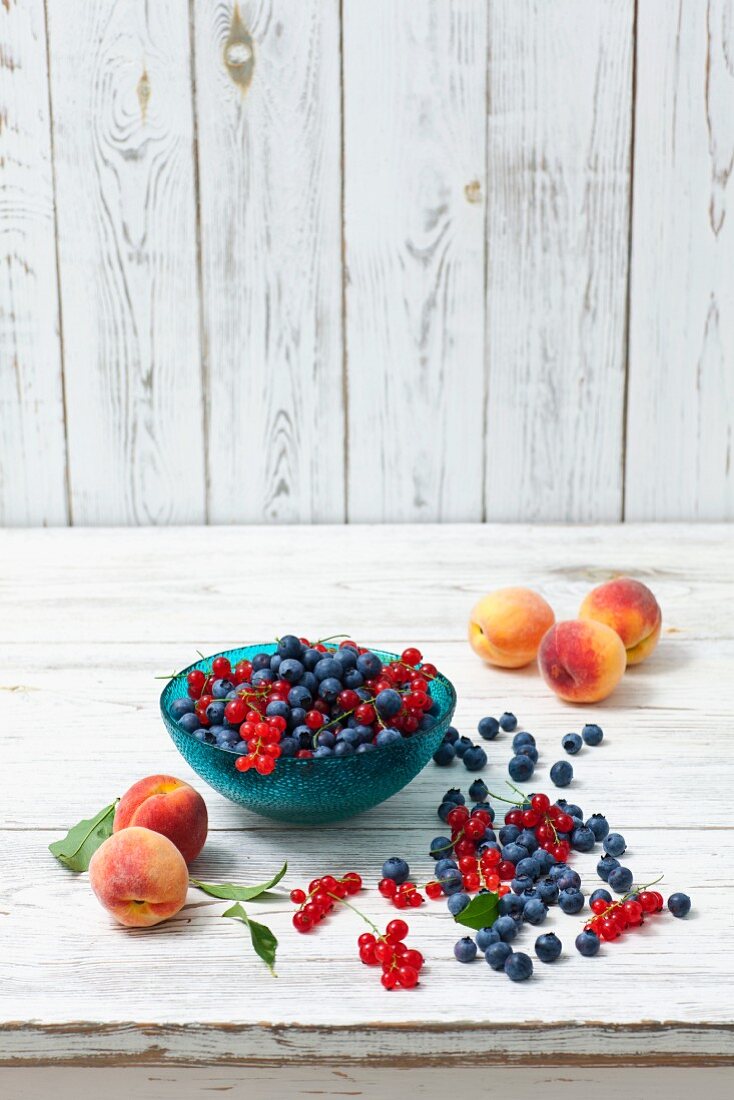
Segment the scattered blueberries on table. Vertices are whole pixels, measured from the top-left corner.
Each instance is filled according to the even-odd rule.
[[[496,718],[490,716],[481,718],[478,724],[478,731],[481,737],[487,740],[494,740],[500,731],[500,724]]]
[[[471,937],[467,936],[459,940],[454,947],[454,954],[456,959],[462,963],[470,963],[477,957],[477,945]]]
[[[603,839],[602,844],[605,852],[609,855],[616,858],[622,855],[626,850],[626,843],[624,837],[618,833],[610,833]]]
[[[518,782],[527,782],[531,777],[534,770],[534,762],[530,757],[524,754],[519,754],[512,757],[508,764],[508,772],[513,781]]]
[[[576,755],[582,747],[583,743],[582,737],[577,733],[568,733],[563,736],[561,744],[564,750],[571,755]]]
[[[585,930],[580,933],[576,938],[575,945],[581,955],[587,957],[592,957],[598,954],[600,946],[600,939],[594,932]]]
[[[607,820],[602,814],[596,813],[588,818],[586,822],[587,827],[591,829],[595,837],[598,842],[602,841],[609,834],[609,825]]]
[[[532,961],[528,955],[522,952],[514,952],[505,960],[504,967],[505,974],[514,982],[518,982],[526,980],[530,978],[533,972],[533,965]]]
[[[619,860],[607,854],[600,859],[597,864],[597,873],[602,880],[608,882],[611,872],[620,866]]]
[[[409,878],[410,872],[408,863],[403,859],[399,857],[391,857],[383,863],[382,870],[382,877],[392,879],[395,883],[400,884],[404,883]]]
[[[555,933],[551,932],[540,935],[535,942],[535,951],[538,958],[541,962],[549,963],[558,959],[562,951],[562,945],[561,941]]]
[[[620,865],[612,870],[607,881],[612,889],[615,893],[624,894],[630,889],[633,881],[633,876],[632,871],[628,868]]]
[[[514,714],[508,712],[504,712],[499,719],[499,724],[502,730],[509,732],[514,731],[517,727],[517,719]]]
[[[551,780],[556,787],[565,787],[569,785],[573,778],[573,769],[570,763],[564,760],[560,760],[551,767],[550,774]]]
[[[513,954],[513,950],[510,944],[504,941],[500,941],[491,944],[485,951],[485,959],[491,968],[498,971],[503,969],[506,961]]]

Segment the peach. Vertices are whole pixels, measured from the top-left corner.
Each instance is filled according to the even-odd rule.
[[[100,903],[122,924],[128,927],[147,927],[161,922],[177,913],[185,903],[188,885],[188,870],[184,859],[176,846],[162,834],[146,828],[134,826],[113,834],[95,851],[89,865],[90,884]]]
[[[621,577],[594,588],[584,599],[578,617],[603,623],[615,630],[626,648],[628,665],[638,664],[645,660],[656,647],[660,635],[662,619],[661,610],[653,594],[647,586],[631,578]]]
[[[168,775],[154,775],[138,781],[124,794],[117,806],[113,826],[114,833],[133,826],[139,826],[162,834],[175,844],[187,863],[191,863],[200,852],[206,840],[208,825],[208,817],[206,805],[201,795],[185,782]]]
[[[518,668],[526,665],[534,659],[543,636],[555,620],[554,612],[547,602],[538,594],[530,589],[519,587],[509,587],[496,590],[481,599],[472,610],[469,623],[469,642],[476,653],[490,664],[506,668]]]
[[[623,676],[626,665],[625,648],[616,632],[604,624],[589,620],[562,621],[551,627],[542,640],[538,654],[538,664],[543,678],[556,694],[566,701],[584,703],[597,702],[610,695]]]

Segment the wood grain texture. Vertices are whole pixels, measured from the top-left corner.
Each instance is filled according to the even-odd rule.
[[[62,525],[68,521],[65,478],[66,459],[55,245],[54,205],[45,26],[43,0],[31,0],[23,5],[7,3],[0,16],[0,525]]]
[[[656,519],[734,517],[734,471],[732,464],[734,424],[734,315],[731,308],[734,285],[734,7],[731,0],[691,1],[639,0],[637,52],[637,93],[631,283],[629,390],[627,445],[626,516]]]
[[[488,216],[487,352],[489,365],[486,502],[489,520],[598,521],[622,517],[622,458],[634,0],[589,4],[582,0],[502,0],[489,6]]]
[[[212,522],[329,522],[344,520],[344,432],[341,298],[339,22],[338,0],[255,0],[237,5],[228,0],[203,0],[194,5],[204,315],[209,386],[209,511]],[[241,50],[254,51],[254,67],[249,85],[240,70]]]
[[[482,517],[484,367],[483,363],[486,61],[486,5],[465,0],[416,0],[406,5],[387,0],[345,0],[343,26],[346,292],[349,395],[349,519],[359,521],[474,520]]]
[[[0,804],[0,1060],[7,1065],[140,1066],[217,1066],[225,1079],[237,1065],[275,1074],[282,1065],[336,1066],[359,1079],[376,1068],[559,1065],[717,1066],[734,1064],[734,959],[725,953],[697,950],[698,943],[725,941],[730,922],[734,841],[729,803],[734,649],[726,597],[733,584],[732,528],[708,526],[554,528],[414,526],[304,528],[298,577],[289,567],[296,528],[0,531],[2,631],[3,766],[12,778]],[[665,873],[664,890],[685,889],[694,898],[694,912],[686,923],[663,915],[587,961],[571,945],[581,921],[552,910],[543,929],[558,931],[565,947],[562,970],[538,965],[530,987],[514,986],[482,964],[459,968],[450,953],[457,934],[443,905],[430,903],[410,916],[414,939],[430,963],[415,995],[382,996],[354,954],[359,918],[340,912],[320,934],[297,936],[285,888],[309,881],[326,857],[332,870],[357,869],[372,887],[385,854],[403,853],[421,882],[431,874],[426,845],[441,828],[434,809],[447,785],[469,785],[465,769],[427,767],[403,793],[349,823],[308,829],[258,819],[209,792],[174,751],[157,715],[158,673],[188,661],[196,644],[211,652],[231,642],[269,637],[284,624],[317,632],[322,623],[376,644],[415,641],[457,684],[457,727],[472,736],[479,716],[510,708],[536,736],[541,755],[535,783],[545,785],[563,733],[595,718],[606,729],[604,744],[577,756],[571,796],[589,813],[602,809],[628,840],[627,862],[640,882]],[[147,933],[113,928],[80,878],[57,868],[45,848],[52,837],[144,775],[167,770],[191,780],[208,798],[212,833],[193,871],[204,880],[261,881],[286,855],[291,863],[283,892],[251,904],[281,940],[278,982],[274,982],[219,913],[227,905],[193,893],[179,917]],[[564,617],[573,614],[590,582],[632,568],[651,583],[663,607],[664,631],[659,648],[602,706],[572,709],[551,696],[531,668],[519,674],[484,667],[463,639],[466,612],[478,587],[516,577],[520,544],[528,578]],[[502,791],[511,738],[505,734],[487,746],[489,789]],[[29,735],[41,714],[57,752],[29,752]],[[597,884],[594,852],[574,857],[586,891]],[[382,922],[395,913],[370,888],[360,906]],[[351,564],[349,582],[322,574],[326,553]],[[239,606],[246,639],[221,636]],[[532,950],[533,933],[526,929],[517,947]],[[558,996],[560,980],[574,997]]]
[[[185,0],[83,2],[79,0],[48,0],[62,310],[64,318],[70,487],[74,521],[81,524],[195,522],[204,518],[203,451],[188,12]]]

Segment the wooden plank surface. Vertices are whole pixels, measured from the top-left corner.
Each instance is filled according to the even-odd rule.
[[[126,1065],[200,1064],[273,1066],[294,1061],[344,1067],[459,1065],[717,1065],[734,1063],[734,964],[728,954],[699,948],[724,941],[728,930],[734,848],[729,802],[734,651],[726,600],[733,581],[732,529],[712,527],[537,528],[445,525],[428,527],[0,532],[0,588],[4,609],[0,693],[4,706],[3,763],[14,780],[3,796],[0,819],[0,950],[4,959],[0,1003],[0,1059],[7,1064]],[[574,758],[576,778],[567,793],[589,813],[603,809],[629,841],[629,864],[640,882],[665,872],[664,890],[686,889],[695,901],[687,923],[663,915],[587,961],[571,945],[582,920],[552,911],[543,930],[557,929],[567,953],[556,968],[538,965],[530,986],[514,986],[481,963],[461,968],[451,957],[457,931],[441,902],[411,914],[413,937],[430,962],[421,988],[409,995],[384,995],[354,954],[359,919],[342,912],[312,935],[299,937],[289,926],[292,909],[285,893],[252,905],[281,939],[278,982],[247,952],[236,929],[218,917],[224,905],[194,894],[180,916],[148,933],[113,928],[80,878],[56,868],[45,848],[61,829],[110,799],[140,775],[169,770],[191,780],[207,795],[213,832],[194,870],[203,878],[257,881],[289,857],[288,887],[309,880],[317,869],[359,870],[372,885],[385,855],[404,853],[421,882],[431,874],[426,845],[442,828],[434,812],[442,790],[471,780],[462,767],[428,768],[402,793],[352,822],[309,830],[255,818],[208,791],[173,750],[157,714],[158,673],[189,661],[192,652],[270,637],[285,626],[311,631],[347,629],[375,645],[414,641],[454,679],[459,696],[456,725],[471,736],[479,716],[509,708],[536,734],[541,755],[535,782],[545,784],[563,732],[597,718],[606,730],[605,743]],[[563,617],[572,615],[591,583],[635,566],[661,599],[665,626],[659,650],[603,706],[573,709],[556,701],[531,670],[517,674],[485,668],[462,641],[466,612],[477,593],[513,578],[537,585]],[[488,747],[487,783],[501,793],[511,739],[504,735]],[[370,888],[360,906],[382,922],[395,913]],[[326,553],[350,564],[348,584],[320,568]],[[597,882],[592,854],[574,859],[587,890]],[[533,933],[526,929],[518,946],[532,949]],[[290,567],[297,532],[299,570]],[[42,728],[29,753],[29,730]]]
[[[22,5],[6,4],[0,22],[0,526],[64,524],[68,521],[65,476],[66,463],[56,260],[53,179],[45,25],[43,0],[32,0]]]
[[[732,166],[734,159],[734,5],[728,0],[666,2],[662,0],[640,0],[638,21],[636,125],[631,280],[629,391],[627,442],[626,512],[630,519],[734,518],[734,471],[731,452],[734,429],[734,317],[730,306],[734,289],[734,239]]]
[[[161,0],[152,6],[140,0],[101,0],[90,5],[81,0],[48,0],[61,298],[65,340],[65,365],[71,509],[75,524],[197,522],[204,517],[202,401],[197,291],[194,174],[187,0]]]
[[[486,5],[468,0],[414,0],[408,6],[387,0],[345,0],[343,20],[345,246],[349,424],[349,519],[359,521],[476,520],[482,517],[484,367],[483,363],[486,63]]]
[[[212,522],[333,522],[344,520],[344,430],[342,328],[339,5],[336,0],[260,0],[237,4],[227,0],[206,0],[193,6],[206,362],[208,397],[209,512]]]
[[[622,518],[623,421],[634,1],[622,0],[590,5],[583,0],[503,0],[489,5],[488,116],[487,120],[488,212],[487,354],[489,371],[486,464],[486,515],[491,520],[603,521]]]

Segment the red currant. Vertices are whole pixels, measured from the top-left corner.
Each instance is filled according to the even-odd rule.
[[[312,921],[304,910],[299,910],[293,915],[292,922],[295,928],[300,932],[308,932],[312,926]]]
[[[386,930],[388,936],[396,941],[401,941],[405,939],[409,931],[407,923],[400,919],[394,919],[388,923]]]
[[[539,793],[533,795],[531,799],[531,805],[538,813],[542,814],[547,813],[550,807],[550,798],[545,794]]]
[[[214,659],[212,663],[212,673],[215,678],[228,678],[231,674],[231,665],[229,659],[223,656],[219,656]]]
[[[388,899],[394,897],[397,891],[397,885],[393,879],[387,878],[383,878],[378,884],[378,890],[382,896]]]
[[[311,710],[306,713],[304,721],[305,725],[310,729],[315,731],[321,728],[324,723],[324,717],[318,710]]]
[[[416,647],[408,647],[401,653],[401,661],[408,665],[413,666],[418,665],[422,660],[422,654]]]
[[[359,724],[368,726],[373,724],[376,718],[376,713],[372,705],[368,703],[363,703],[358,706],[354,712],[354,716]]]
[[[299,905],[303,904],[306,900],[307,894],[301,889],[297,888],[290,891],[290,900],[295,904]]]
[[[425,891],[427,895],[431,900],[435,900],[443,895],[443,890],[439,882],[429,882],[425,887]]]
[[[187,676],[188,693],[191,698],[197,699],[201,694],[206,678],[205,674],[200,669],[194,669]]]

